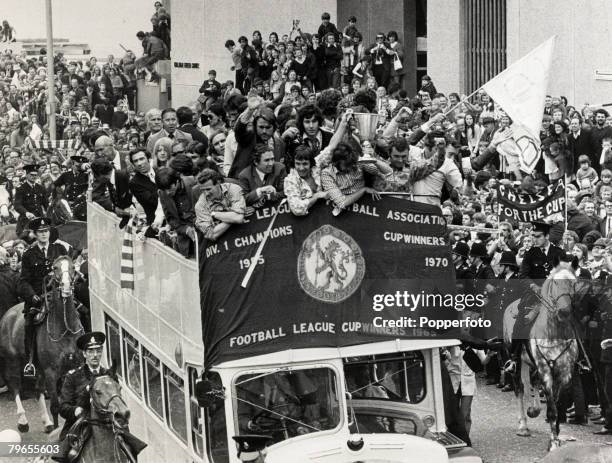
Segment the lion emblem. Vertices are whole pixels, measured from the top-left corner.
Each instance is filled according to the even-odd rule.
[[[311,233],[303,243],[298,259],[298,279],[303,290],[310,296],[323,302],[334,303],[340,302],[351,296],[359,286],[365,273],[365,263],[361,250],[357,244],[348,234],[330,225],[325,225]]]

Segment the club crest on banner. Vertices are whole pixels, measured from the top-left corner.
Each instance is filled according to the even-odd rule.
[[[361,250],[353,238],[343,231],[330,225],[324,225],[311,233],[303,243],[298,257],[297,272],[299,282],[303,291],[311,297],[322,302],[333,303],[341,302],[351,296],[359,288],[365,273],[365,261]]]

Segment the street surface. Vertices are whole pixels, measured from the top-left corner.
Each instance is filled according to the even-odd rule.
[[[517,413],[516,400],[513,392],[502,392],[494,386],[486,386],[483,379],[479,379],[476,396],[473,403],[471,436],[473,445],[485,463],[533,463],[546,454],[549,426],[544,422],[545,406],[537,419],[528,421],[533,434],[531,438],[524,438],[516,435],[517,423]],[[42,430],[42,425],[36,401],[31,399],[23,402],[30,424],[30,432],[22,434],[23,442],[47,442],[48,436]],[[576,442],[587,442],[612,443],[612,436],[595,436],[591,432],[600,428],[595,425],[580,426],[563,424],[561,428],[562,436],[571,436],[577,438]],[[9,402],[9,393],[0,395],[0,430],[9,428],[16,429],[17,418],[14,403]],[[26,463],[32,460],[11,458],[9,463]],[[574,442],[566,442],[565,445],[574,445]],[[0,461],[9,460],[0,458]]]
[[[472,440],[472,445],[482,458],[484,463],[533,463],[546,455],[550,428],[545,421],[546,407],[542,403],[542,411],[537,419],[529,419],[528,426],[532,433],[532,437],[520,437],[515,434],[518,428],[518,413],[517,400],[513,392],[502,392],[494,386],[486,386],[484,379],[479,379],[477,389],[472,408],[472,426],[470,436]],[[601,443],[612,443],[612,436],[602,436],[592,435],[593,431],[599,430],[601,426],[590,423],[586,426],[561,424],[561,438],[572,436],[576,439],[576,443],[596,442]],[[564,442],[564,445],[573,445],[575,442]]]

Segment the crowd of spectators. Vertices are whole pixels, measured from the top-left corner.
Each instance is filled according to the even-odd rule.
[[[496,148],[511,136],[512,119],[482,90],[469,100],[455,92],[440,93],[429,76],[424,76],[414,96],[403,88],[402,46],[395,31],[377,34],[375,44],[364,44],[354,16],[340,32],[324,12],[318,32],[303,32],[297,20],[290,34],[269,33],[265,43],[260,31],[224,43],[232,58],[235,80],[220,84],[211,69],[193,105],[136,112],[135,91],[140,68],[151,78],[155,61],[166,58],[170,49],[170,16],[157,1],[152,33],[138,33],[145,51],[141,59],[129,50],[120,61],[109,55],[102,66],[93,56],[88,62],[68,61],[59,53],[56,57],[57,134],[50,135],[48,127],[45,54],[36,59],[6,51],[0,55],[0,219],[3,224],[22,223],[18,238],[3,244],[8,251],[2,263],[14,271],[29,240],[27,221],[67,203],[74,218],[84,219],[82,203],[90,185],[93,201],[122,218],[122,225],[140,209],[147,227],[146,237],[159,239],[187,257],[194,256],[196,239],[216,240],[232,226],[239,226],[253,210],[287,200],[291,213],[303,217],[316,202],[327,202],[336,215],[367,194],[380,200],[379,192],[396,193],[397,197],[439,206],[448,223],[465,227],[448,232],[457,270],[468,268],[472,278],[507,278],[520,270],[525,254],[533,247],[547,249],[551,242],[573,256],[573,269],[578,277],[611,281],[612,263],[612,119],[605,109],[573,106],[563,96],[547,96],[540,137],[543,155],[534,172],[528,175],[509,163]],[[567,219],[543,235],[530,224],[498,221],[497,185],[504,184],[524,193],[536,194],[561,177],[568,181]],[[377,130],[370,140],[359,140],[358,117],[366,112],[378,118]],[[73,140],[73,150],[36,149],[38,140]],[[504,385],[499,365],[489,371],[491,380]],[[35,188],[40,201],[30,197]]]

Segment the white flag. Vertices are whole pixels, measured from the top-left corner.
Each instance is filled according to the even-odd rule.
[[[539,138],[543,113],[556,37],[553,36],[485,84],[482,87],[513,121],[514,139],[516,144],[513,148],[518,148],[521,170],[527,173],[532,172],[540,157],[540,143]],[[514,151],[511,147],[508,151]]]
[[[552,58],[556,36],[553,36],[485,84],[482,86],[485,90],[503,109],[513,120],[521,124],[534,138],[538,138],[543,114]]]

